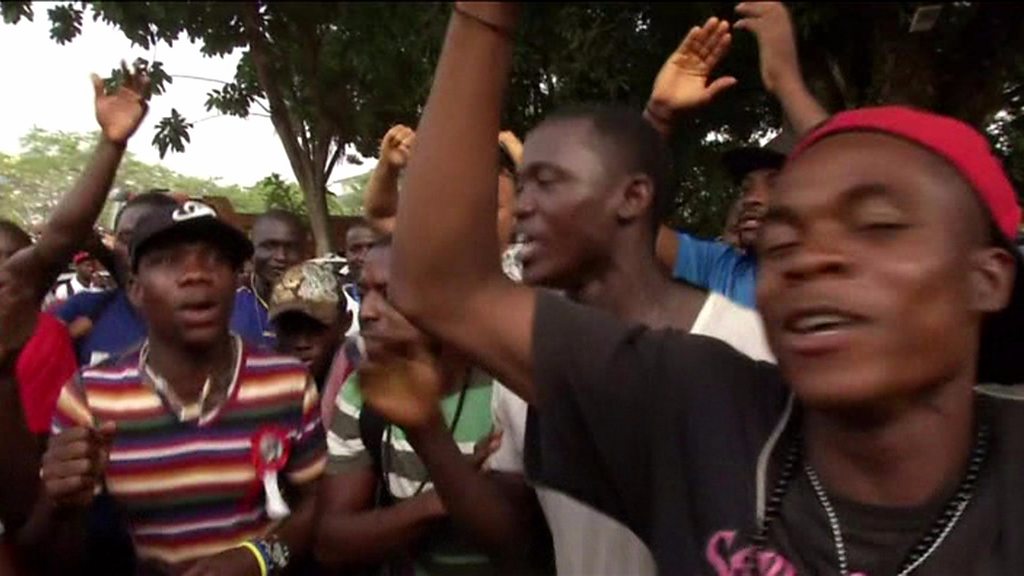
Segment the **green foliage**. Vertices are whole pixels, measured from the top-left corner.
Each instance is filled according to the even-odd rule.
[[[62,194],[71,188],[87,164],[98,138],[98,133],[86,134],[55,132],[34,129],[21,139],[21,152],[16,155],[0,154],[0,217],[9,218],[25,226],[39,224],[55,206]],[[213,180],[182,175],[164,167],[143,162],[126,153],[115,180],[113,197],[155,189],[166,189],[195,197],[210,196],[222,196],[228,198],[239,213],[260,213],[273,206],[302,211],[301,194],[295,185],[285,182],[275,174],[250,188],[220,184]],[[268,187],[285,190],[290,196],[287,202],[278,204],[281,197],[268,192]],[[109,208],[100,223],[110,225]]]
[[[161,158],[164,157],[168,149],[178,152],[183,152],[185,148],[185,143],[190,142],[190,136],[188,131],[192,126],[177,110],[172,108],[170,116],[165,117],[158,122],[152,143],[158,148]]]
[[[429,89],[450,6],[446,3],[360,3],[90,2],[92,18],[114,25],[141,48],[185,38],[201,43],[203,54],[218,56],[240,50],[241,58],[233,80],[208,94],[206,109],[243,117],[259,109],[271,115],[294,167],[310,213],[309,199],[324,193],[337,152],[352,144],[364,155],[375,154],[380,137],[395,122],[415,125]],[[1024,56],[1024,5],[1017,3],[947,2],[934,29],[926,32],[908,32],[917,2],[821,3],[791,2],[805,76],[810,87],[830,109],[885,103],[907,103],[957,116],[977,126],[991,126],[994,142],[1019,182],[1024,174]],[[690,27],[713,15],[734,20],[734,2],[538,3],[525,8],[517,39],[505,125],[522,135],[556,107],[586,101],[615,101],[641,108],[660,65]],[[755,142],[781,125],[779,106],[761,87],[755,39],[745,32],[736,33],[732,52],[718,72],[738,77],[740,83],[680,127],[673,143],[679,187],[675,223],[707,235],[716,235],[735,191],[720,167],[721,150]],[[55,40],[67,43],[79,33],[82,11],[68,3],[48,10]],[[163,152],[185,148],[190,123],[174,112],[153,142]],[[1,2],[6,23],[32,17],[30,2]],[[350,197],[326,195],[333,212]]]

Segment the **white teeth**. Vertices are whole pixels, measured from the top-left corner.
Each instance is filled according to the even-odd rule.
[[[837,314],[814,314],[801,317],[792,325],[796,331],[805,333],[830,329],[843,325],[849,322],[849,317]]]

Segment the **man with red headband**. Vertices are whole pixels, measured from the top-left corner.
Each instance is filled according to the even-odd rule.
[[[956,120],[897,106],[842,112],[803,140],[780,173],[759,241],[758,303],[779,368],[751,361],[718,341],[671,331],[653,331],[506,280],[493,258],[495,237],[485,215],[494,213],[494,194],[486,191],[498,167],[487,147],[497,132],[510,67],[516,14],[513,4],[456,4],[429,100],[418,131],[419,151],[410,164],[396,227],[391,297],[404,314],[433,335],[459,347],[532,405],[527,434],[527,472],[536,483],[570,494],[621,520],[648,544],[664,574],[1020,574],[1024,569],[1020,451],[1024,446],[1024,404],[976,384],[1018,382],[1022,375],[1024,289],[1015,280],[1021,256],[1010,244],[1021,216],[1014,192],[983,135]],[[417,386],[364,386],[363,395],[389,419],[416,427],[436,411],[437,386],[426,380]],[[607,209],[629,211],[640,198],[627,188]],[[419,367],[412,359],[397,368],[413,379]]]
[[[64,302],[76,294],[86,292],[99,292],[103,290],[94,285],[93,279],[97,272],[98,262],[90,253],[82,251],[75,254],[72,261],[75,272],[72,276],[57,283],[49,298],[50,303]]]

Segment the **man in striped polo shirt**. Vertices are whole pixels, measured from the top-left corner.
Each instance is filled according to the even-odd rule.
[[[61,393],[41,474],[51,503],[67,512],[80,511],[102,490],[107,490],[125,514],[142,573],[177,572],[256,575],[278,572],[307,550],[313,513],[314,487],[326,460],[315,385],[299,362],[251,347],[227,329],[234,299],[234,275],[253,249],[244,235],[217,218],[211,207],[193,201],[180,206],[156,210],[140,221],[133,238],[130,257],[134,279],[129,292],[133,305],[142,312],[148,326],[148,337],[139,348],[82,371]],[[66,513],[54,518],[72,518],[80,515]]]
[[[425,468],[413,450],[404,431],[364,412],[358,373],[349,378],[338,395],[328,437],[329,455],[326,478],[321,485],[316,557],[325,565],[351,567],[387,563],[391,573],[442,575],[488,575],[498,573],[496,567],[453,526]],[[440,416],[465,456],[482,464],[485,454],[476,450],[477,443],[488,439],[492,429],[491,405],[492,379],[451,355],[441,352],[436,356],[430,353],[428,360],[446,375],[447,385],[440,403]],[[359,282],[362,297],[361,334],[369,353],[382,347],[430,347],[425,337],[386,302],[390,266],[390,245],[387,239],[377,243],[367,254]]]

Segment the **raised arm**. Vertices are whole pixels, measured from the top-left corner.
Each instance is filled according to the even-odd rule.
[[[743,2],[737,6],[736,11],[742,18],[734,24],[734,29],[747,30],[754,34],[758,43],[762,80],[766,89],[779,100],[786,118],[798,136],[809,131],[828,117],[828,113],[811,94],[804,82],[800,68],[793,25],[789,12],[782,2]]]
[[[44,226],[39,241],[29,249],[11,258],[6,265],[15,267],[24,279],[43,280],[56,269],[64,265],[73,253],[84,245],[92,233],[93,226],[103,207],[128,141],[144,118],[148,108],[146,102],[149,85],[148,76],[143,68],[137,67],[131,73],[122,61],[124,83],[110,94],[105,93],[103,81],[96,75],[91,76],[94,85],[96,117],[101,129],[101,137],[90,163],[71,191],[64,196]],[[40,286],[44,296],[48,286]]]
[[[364,211],[369,224],[380,233],[389,234],[393,232],[395,224],[395,218],[398,208],[398,182],[402,171],[408,162],[415,137],[415,131],[401,124],[391,127],[382,140],[380,147],[379,160],[367,185],[367,189],[364,199]]]
[[[533,399],[531,376],[531,350],[535,292],[513,285],[501,272],[494,221],[497,205],[498,154],[494,143],[498,135],[502,101],[506,88],[512,53],[511,33],[516,19],[516,6],[502,3],[457,3],[449,27],[429,98],[417,132],[417,149],[407,171],[394,237],[391,299],[410,319],[430,333],[468,353],[474,361],[529,401]]]
[[[23,344],[35,326],[35,314],[61,267],[65,265],[73,253],[84,245],[103,206],[127,142],[146,114],[149,79],[144,70],[139,68],[129,73],[122,62],[125,83],[111,94],[106,94],[102,80],[93,74],[96,116],[101,128],[101,138],[90,163],[72,190],[65,194],[43,228],[40,240],[35,244],[18,252],[6,261],[0,271],[0,325],[6,328],[0,332],[0,360]]]

